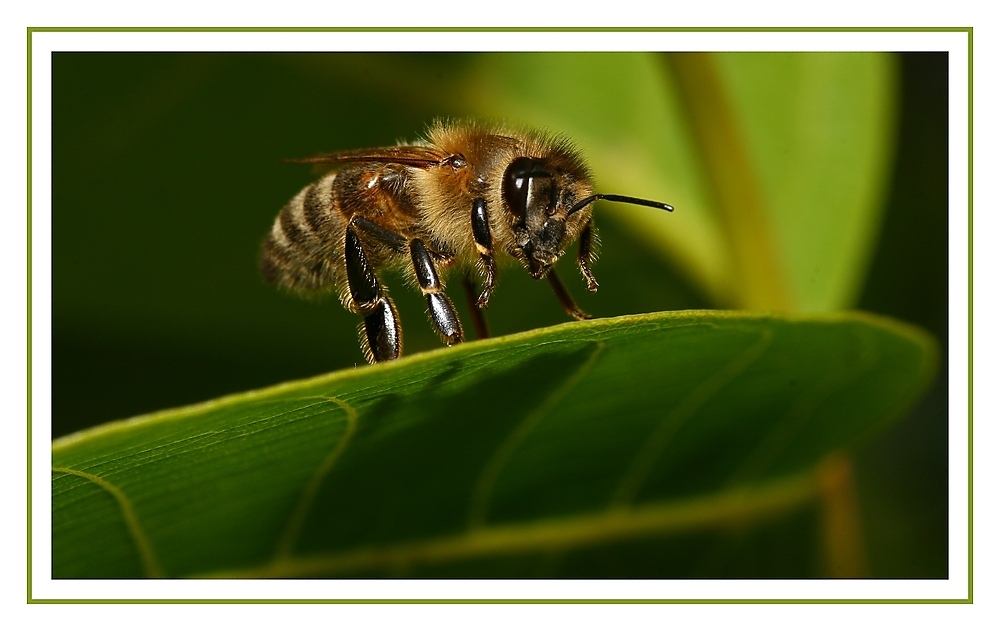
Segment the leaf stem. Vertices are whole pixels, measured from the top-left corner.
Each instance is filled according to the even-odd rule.
[[[818,474],[822,512],[822,537],[824,549],[824,561],[827,576],[839,578],[862,578],[868,575],[865,559],[860,513],[854,487],[853,469],[850,461],[845,455],[838,453],[828,457],[819,465]]]

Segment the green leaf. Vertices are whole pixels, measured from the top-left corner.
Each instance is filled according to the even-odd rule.
[[[792,318],[727,312],[675,312],[573,323],[406,357],[398,362],[356,369],[102,426],[53,443],[53,575],[59,577],[202,576],[787,576],[821,574],[818,516],[831,456],[854,447],[910,404],[930,379],[937,361],[935,344],[923,332],[893,321],[863,314]],[[768,542],[779,541],[784,557],[771,554]]]
[[[714,57],[735,118],[740,137],[729,141],[744,143],[767,222],[772,229],[776,245],[775,258],[787,287],[789,304],[802,311],[844,308],[855,303],[864,280],[881,223],[896,138],[896,58],[886,53],[799,53],[769,54],[723,54]],[[745,206],[746,200],[737,198],[735,213]],[[737,197],[754,193],[736,190]]]

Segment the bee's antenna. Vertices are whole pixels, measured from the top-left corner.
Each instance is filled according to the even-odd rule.
[[[606,194],[595,194],[582,200],[573,206],[567,214],[571,215],[597,200],[605,200],[639,205],[656,208],[670,212],[674,210],[672,206],[668,204],[660,202],[627,196]]]

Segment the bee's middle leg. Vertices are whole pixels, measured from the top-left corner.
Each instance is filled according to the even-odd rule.
[[[363,351],[370,364],[398,358],[402,352],[402,339],[398,316],[395,305],[382,288],[364,253],[361,243],[352,223],[346,229],[345,254],[346,268],[351,301],[351,310],[364,315],[364,320],[361,330],[361,343]]]
[[[478,292],[468,270],[462,278],[462,284],[467,301],[467,305],[472,318],[474,327],[476,331],[478,339],[485,339],[490,337],[489,331],[483,309],[479,305],[478,298]]]
[[[419,239],[412,239],[409,244],[411,259],[415,275],[421,290],[426,299],[431,320],[443,342],[449,346],[463,341],[464,337],[461,323],[452,303],[443,290],[432,257],[423,242]]]

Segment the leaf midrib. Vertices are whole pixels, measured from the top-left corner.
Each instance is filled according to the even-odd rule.
[[[350,551],[280,558],[258,566],[223,570],[193,576],[205,578],[270,578],[326,575],[339,576],[385,571],[401,566],[462,561],[505,555],[572,549],[652,536],[669,534],[713,526],[747,523],[786,513],[817,498],[819,491],[818,470],[812,469],[804,473],[778,478],[766,484],[737,487],[706,497],[650,503],[630,508],[614,507],[596,512],[510,524],[480,526],[444,537],[415,540],[403,543],[361,547]]]

